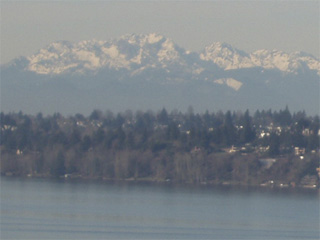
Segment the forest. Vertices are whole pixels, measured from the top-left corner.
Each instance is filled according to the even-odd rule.
[[[30,115],[22,113],[1,113],[1,140],[0,144],[1,154],[1,175],[10,176],[80,178],[114,180],[127,180],[207,184],[224,184],[294,186],[308,186],[319,187],[319,147],[320,123],[319,116],[308,116],[302,111],[291,114],[288,108],[277,111],[267,110],[257,111],[251,116],[248,110],[244,112],[219,111],[214,113],[207,112],[200,114],[195,112],[190,106],[186,113],[175,110],[169,113],[165,108],[157,112],[149,111],[138,111],[134,113],[130,110],[115,114],[109,111],[94,110],[88,117],[81,114],[65,117],[58,113],[46,116],[41,113]]]

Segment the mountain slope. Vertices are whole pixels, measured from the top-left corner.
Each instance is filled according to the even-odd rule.
[[[86,71],[95,71],[102,68],[121,69],[126,69],[132,71],[138,70],[143,67],[144,68],[152,67],[165,68],[170,67],[171,64],[183,66],[186,66],[186,54],[184,50],[176,45],[173,41],[157,34],[150,34],[148,35],[126,35],[118,39],[107,41],[84,41],[77,43],[72,43],[65,41],[56,42],[51,44],[37,53],[28,58],[29,64],[27,70],[35,72],[39,74],[61,74],[73,72],[82,73]]]
[[[159,109],[163,107],[170,109],[186,109],[191,105],[199,111],[223,109],[240,110],[251,109],[279,109],[287,105],[293,110],[300,110],[304,109],[312,113],[319,113],[319,87],[320,61],[311,55],[297,52],[293,53],[287,53],[280,51],[259,50],[252,53],[247,53],[237,49],[226,43],[214,43],[204,49],[201,53],[191,52],[180,47],[170,39],[158,34],[132,34],[108,41],[99,41],[95,40],[73,43],[66,41],[55,42],[40,50],[32,56],[19,58],[1,68],[1,107],[3,111],[48,112],[76,113],[74,112],[90,113],[94,108],[109,109],[116,111],[122,111],[129,108],[136,109]]]
[[[250,54],[245,53],[245,52],[232,47],[231,45],[224,43],[220,43],[218,42],[206,47],[204,51],[200,54],[200,58],[207,61],[211,61],[217,64],[225,70],[245,68],[260,67],[267,69],[277,69],[284,72],[291,73],[297,73],[303,71],[313,70],[317,71],[317,74],[320,75],[320,61],[311,55],[301,52],[296,52],[288,54],[282,51],[274,50],[271,51],[267,50],[258,50]]]

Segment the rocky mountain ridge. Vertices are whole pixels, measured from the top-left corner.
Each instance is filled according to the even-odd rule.
[[[117,70],[124,69],[130,71],[134,74],[149,68],[159,68],[171,71],[178,69],[197,75],[207,68],[212,68],[212,63],[223,70],[240,69],[257,67],[261,67],[265,69],[276,69],[286,73],[295,73],[307,71],[316,71],[320,77],[320,61],[312,55],[300,52],[287,53],[277,50],[259,50],[249,53],[237,49],[226,43],[216,42],[206,47],[201,53],[191,52],[180,47],[170,39],[158,34],[153,33],[151,34],[137,34],[125,35],[117,39],[106,41],[93,40],[74,43],[66,41],[60,41],[52,43],[41,49],[35,54],[25,58],[27,64],[25,70],[34,72],[38,74],[55,74],[76,73],[95,72],[105,68]]]
[[[275,50],[260,50],[250,53],[239,50],[226,43],[214,43],[207,47],[200,53],[188,51],[180,47],[170,39],[158,34],[132,34],[108,41],[91,40],[74,43],[66,41],[59,41],[50,44],[33,55],[28,57],[21,57],[1,67],[1,107],[3,111],[21,111],[35,113],[41,111],[49,113],[59,112],[69,114],[73,114],[79,112],[88,114],[94,109],[109,109],[116,112],[128,109],[136,110],[159,109],[163,108],[184,110],[192,105],[196,111],[215,110],[234,110],[279,109],[288,105],[292,111],[306,110],[310,114],[319,113],[319,83],[320,69],[319,60],[311,55],[299,52],[291,53]]]

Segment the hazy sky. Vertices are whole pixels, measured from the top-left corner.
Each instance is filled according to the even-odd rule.
[[[217,41],[227,42],[240,49],[249,52],[259,49],[277,49],[289,52],[296,51],[304,51],[319,57],[319,11],[320,5],[319,1],[207,1],[88,1],[1,1],[1,63],[5,63],[18,56],[28,56],[34,53],[39,49],[54,41],[61,40],[77,41],[93,39],[106,40],[130,33],[149,33],[154,32],[162,34],[170,38],[182,47],[189,50],[196,51],[202,50],[205,46]]]

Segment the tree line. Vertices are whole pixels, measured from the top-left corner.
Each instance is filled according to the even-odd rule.
[[[317,175],[316,169],[319,161],[319,116],[306,116],[304,111],[291,114],[288,108],[278,111],[256,111],[252,117],[249,112],[238,112],[194,113],[191,106],[185,114],[175,110],[169,113],[165,108],[156,113],[149,111],[125,112],[115,114],[111,111],[103,112],[95,109],[87,118],[81,114],[65,117],[58,113],[46,116],[40,113],[34,116],[20,113],[1,113],[1,174],[44,176],[78,176],[90,178],[121,179],[145,179],[161,181],[194,182],[192,183],[210,182],[217,183],[228,182],[246,184],[258,184],[272,179],[283,182],[299,182],[305,175]],[[260,159],[275,158],[276,162],[267,169]],[[295,154],[294,149],[302,150],[303,160]]]

